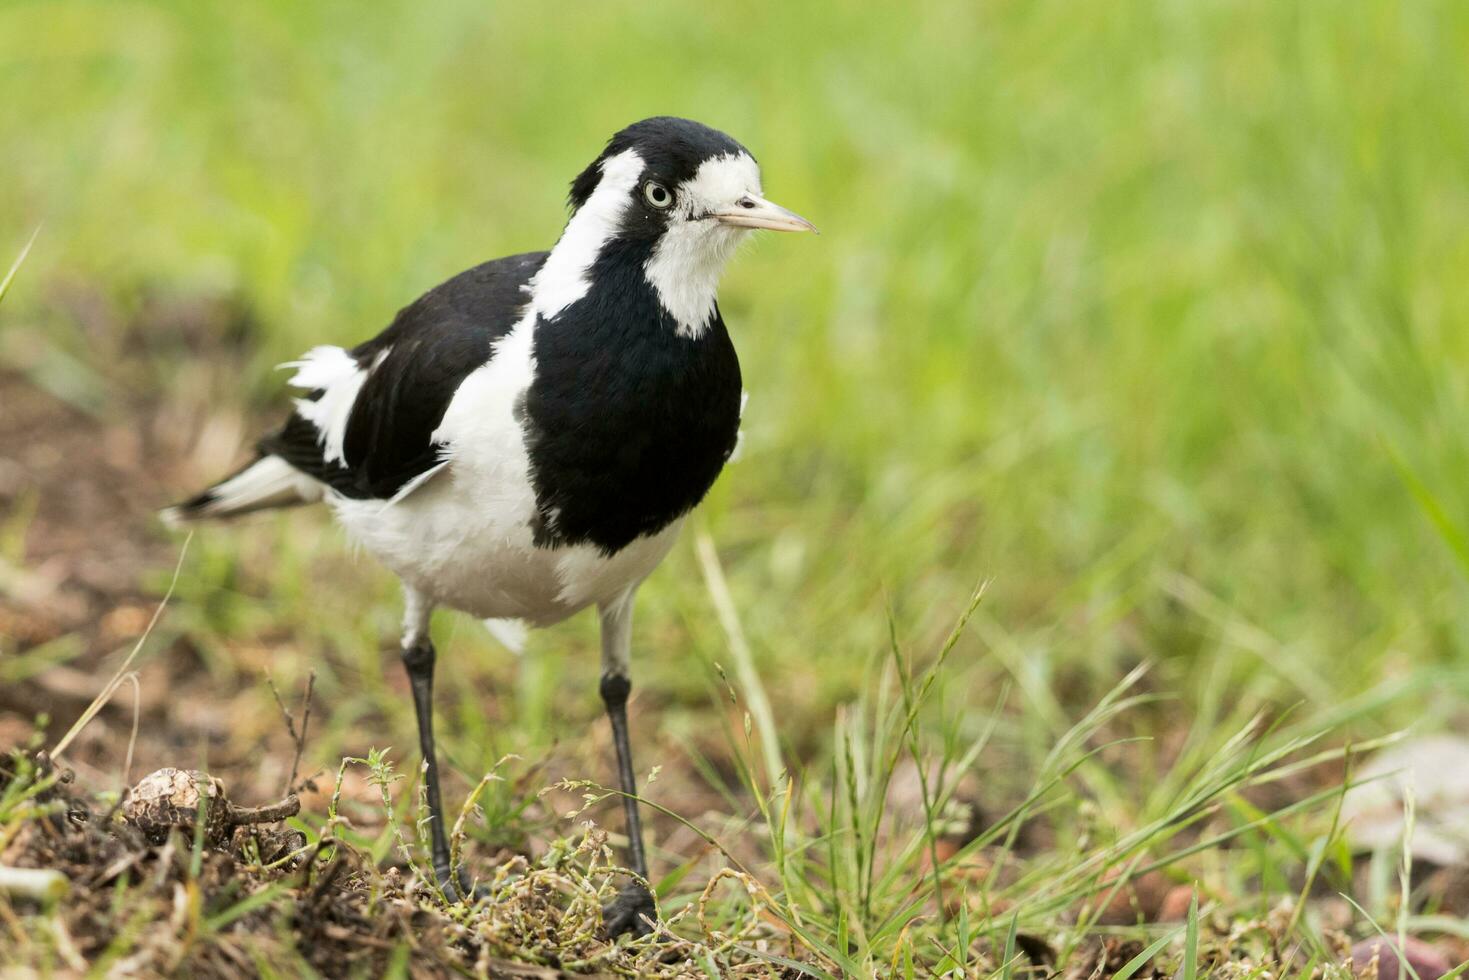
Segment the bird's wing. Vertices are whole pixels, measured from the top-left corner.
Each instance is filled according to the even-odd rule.
[[[348,498],[389,500],[423,482],[443,461],[433,436],[456,390],[468,375],[492,359],[494,344],[511,331],[526,305],[528,283],[544,261],[547,253],[529,253],[487,262],[446,281],[400,311],[386,331],[353,349],[318,347],[290,366],[297,370],[291,384],[308,391],[282,429],[260,442],[260,452],[276,456]]]

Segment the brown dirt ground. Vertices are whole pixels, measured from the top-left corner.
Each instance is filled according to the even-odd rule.
[[[52,738],[67,730],[92,701],[148,624],[159,598],[142,584],[174,564],[178,544],[162,534],[153,515],[179,481],[168,477],[189,469],[176,448],[160,444],[134,410],[98,417],[46,392],[15,372],[0,371],[0,525],[10,530],[15,543],[11,555],[0,554],[0,654],[35,663],[12,670],[0,688],[0,746],[19,744],[29,737],[39,716],[47,718]],[[211,744],[211,767],[251,782],[260,760],[254,751],[233,753],[219,725],[219,692],[185,638],[145,660],[140,669],[137,759],[166,759]],[[132,689],[126,685],[88,726],[66,760],[88,784],[116,789],[134,717]],[[282,725],[277,748],[291,745]],[[55,656],[41,657],[50,645]]]
[[[145,359],[116,356],[104,413],[49,392],[22,371],[0,367],[0,672],[0,750],[28,743],[44,716],[50,741],[71,726],[96,696],[146,626],[157,605],[157,592],[141,586],[174,566],[178,544],[163,533],[153,515],[178,487],[195,484],[228,468],[254,421],[211,396],[242,368],[248,319],[232,304],[187,301],[151,309],[149,320],[175,323],[174,335],[193,347],[217,337],[190,377],[174,380],[167,403],[126,395],[162,387],[147,383]],[[261,671],[243,670],[233,689],[208,672],[185,634],[143,661],[135,706],[131,687],[122,687],[65,756],[75,780],[57,791],[71,815],[11,846],[28,848],[26,864],[44,860],[96,885],[100,896],[123,867],[182,886],[181,855],[106,832],[85,816],[97,807],[95,791],[119,789],[135,716],[138,730],[131,781],[161,764],[185,767],[208,744],[211,774],[224,779],[237,803],[259,804],[279,797],[296,745],[279,719],[253,725],[250,738],[234,738],[227,723],[238,706],[259,711]],[[555,976],[558,972],[494,960],[440,920],[426,921],[396,869],[388,871],[391,915],[369,912],[364,890],[369,870],[345,864],[322,871],[304,886],[308,907],[300,921],[314,964],[330,974],[333,964],[380,965],[397,941],[409,936],[419,952],[459,943],[453,956],[415,958],[415,975],[446,975],[465,966],[468,949],[499,976]],[[1177,920],[1180,892],[1159,874],[1124,889],[1105,921]],[[678,798],[683,814],[718,813],[722,802],[694,773],[674,769],[659,775],[664,798]],[[202,871],[204,887],[224,891],[241,887],[239,857],[224,851],[213,853]],[[96,953],[109,928],[101,904],[71,919],[83,958]],[[191,967],[204,976],[251,973],[245,953],[224,943]],[[371,823],[378,793],[359,772],[349,772],[343,797],[359,805],[352,818]],[[1469,893],[1459,875],[1438,887],[1440,909],[1469,914]],[[674,852],[694,853],[700,844],[690,832],[671,823],[659,826],[660,840]],[[1138,951],[1120,940],[1096,948],[1099,964],[1119,964]],[[1306,785],[1272,788],[1293,799],[1341,775],[1320,771]],[[588,776],[563,757],[539,778]],[[72,315],[84,323],[111,315],[72,298]],[[598,735],[579,751],[606,760],[611,747]],[[109,322],[93,324],[93,335],[125,338],[127,331]],[[324,811],[326,784],[303,799],[307,810]],[[279,650],[253,650],[251,661],[261,665],[290,646],[283,636]],[[449,796],[459,798],[468,787],[450,785]],[[318,725],[330,707],[316,704]]]

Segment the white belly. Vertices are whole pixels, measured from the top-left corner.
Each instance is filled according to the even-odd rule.
[[[682,522],[678,520],[658,533],[638,539],[609,557],[592,544],[547,548],[534,546],[532,526],[537,511],[522,427],[514,408],[532,378],[530,324],[523,321],[498,345],[490,362],[470,375],[457,391],[434,438],[447,447],[445,467],[392,503],[327,496],[334,511],[349,535],[427,599],[484,618],[517,618],[538,626],[554,623],[591,604],[611,602],[646,578],[672,547]]]
[[[527,509],[521,522],[512,522],[492,509],[476,510],[465,503],[472,497],[453,485],[457,474],[451,468],[413,494],[383,511],[383,502],[339,499],[332,503],[340,521],[355,540],[428,600],[484,618],[516,618],[534,625],[550,625],[592,604],[609,603],[647,577],[672,547],[682,522],[677,522],[656,535],[641,538],[609,557],[590,544],[545,549],[534,545],[529,524],[533,511]]]

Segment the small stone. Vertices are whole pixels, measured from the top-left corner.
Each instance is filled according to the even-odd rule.
[[[1447,957],[1431,944],[1412,937],[1406,937],[1402,949],[1402,958],[1398,954],[1396,941],[1377,936],[1358,942],[1352,949],[1353,970],[1360,976],[1369,969],[1375,958],[1377,965],[1375,980],[1394,980],[1412,975],[1402,968],[1401,959],[1405,959],[1419,980],[1437,980],[1452,969]],[[1368,980],[1374,980],[1369,973]]]
[[[1114,885],[1121,873],[1120,869],[1112,869],[1102,876],[1103,887],[1098,893],[1096,900],[1110,898],[1097,916],[1097,923],[1104,925],[1128,925],[1140,922],[1158,921],[1159,911],[1167,895],[1171,891],[1167,878],[1160,872],[1152,870],[1119,886]]]
[[[1157,922],[1181,922],[1186,921],[1196,890],[1190,885],[1176,885],[1168,891],[1160,905],[1157,916]]]
[[[1444,734],[1421,737],[1395,745],[1373,756],[1355,775],[1357,783],[1345,795],[1340,814],[1349,842],[1361,852],[1400,848],[1408,831],[1407,800],[1411,794],[1414,812],[1410,849],[1414,860],[1449,868],[1469,861],[1469,738]]]

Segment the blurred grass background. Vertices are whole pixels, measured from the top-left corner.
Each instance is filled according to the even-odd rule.
[[[789,743],[798,749],[825,736],[833,708],[866,687],[885,656],[889,609],[905,649],[933,651],[980,578],[993,585],[941,681],[944,710],[974,732],[1010,680],[1022,696],[996,743],[1040,750],[1138,661],[1158,662],[1151,684],[1180,698],[1135,722],[1145,735],[1197,719],[1201,746],[1231,717],[1301,703],[1315,716],[1372,691],[1411,692],[1354,719],[1366,733],[1463,721],[1469,358],[1469,8],[1451,2],[1299,4],[1252,2],[800,4],[606,4],[92,3],[2,1],[0,5],[0,239],[16,252],[38,223],[43,231],[0,319],[0,359],[77,403],[105,413],[118,388],[89,382],[115,358],[147,358],[149,383],[182,403],[264,419],[285,404],[277,365],[312,345],[363,340],[423,289],[484,258],[549,246],[562,226],[566,185],[616,128],[649,114],[685,114],[733,133],[760,157],[769,196],[815,220],[820,239],[764,239],[733,264],[721,296],[751,391],[743,459],[727,471],[694,524],[717,542],[745,632]],[[373,742],[410,745],[411,709],[374,666],[392,638],[398,605],[389,576],[351,554],[319,515],[292,514],[240,533],[201,532],[171,622],[190,632],[221,679],[240,670],[224,651],[243,636],[281,636],[301,654],[268,660],[284,687],[315,664],[335,719],[311,750],[320,763]],[[444,736],[455,764],[474,774],[507,750],[534,754],[598,721],[591,621],[539,634],[518,664],[468,622],[442,617]],[[689,540],[642,591],[635,683],[646,704],[636,758],[646,768],[672,747],[705,748],[715,664],[729,657]],[[55,300],[57,284],[80,286],[126,316],[157,290],[228,295],[248,312],[247,367],[220,384],[166,336],[100,337]],[[188,475],[207,480],[232,460],[209,457]],[[1026,775],[980,768],[999,787]]]

